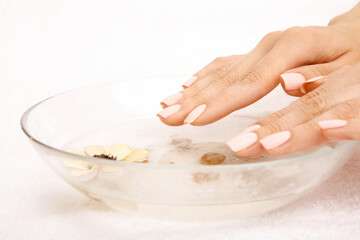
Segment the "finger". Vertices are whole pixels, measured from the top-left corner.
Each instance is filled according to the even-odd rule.
[[[359,70],[354,72],[353,68],[345,72],[339,70],[327,76],[329,79],[325,84],[304,96],[283,109],[268,116],[243,131],[249,134],[241,134],[230,141],[229,147],[239,156],[248,156],[258,155],[264,150],[257,140],[275,133],[291,129],[298,125],[308,121],[336,105],[337,103],[346,101],[357,97],[360,90],[360,84],[355,84],[354,76],[358,76],[360,73],[360,64],[354,67]],[[256,139],[251,143],[246,139]]]
[[[300,96],[304,95],[301,88],[306,81],[314,81],[336,70],[337,65],[332,62],[332,63],[319,64],[304,66],[289,70],[282,74],[281,75],[281,85],[284,90],[288,95],[295,96]]]
[[[303,66],[293,69],[287,71],[281,75],[281,82],[282,86],[286,93],[292,96],[301,96],[307,93],[305,85],[312,83],[319,86],[326,80],[321,78],[324,76],[329,74],[341,69],[344,70],[344,65],[354,64],[358,59],[349,54],[350,55],[344,55],[333,61],[326,63],[316,64]]]
[[[250,68],[264,56],[273,46],[282,32],[272,32],[274,33],[267,34],[253,50],[233,66],[231,71],[228,68],[224,71],[214,71],[203,78],[197,81],[190,87],[181,92],[172,103],[182,105],[177,112],[171,111],[171,118],[169,114],[163,114],[159,113],[158,115],[162,121],[166,124],[174,126],[182,125],[185,119],[194,108],[198,107],[203,102],[210,98],[215,96],[232,84],[237,79],[232,77],[226,77],[231,74],[228,72],[234,72],[239,73],[236,77],[240,77],[240,74],[245,73]]]
[[[318,123],[323,132],[323,133],[328,139],[333,140],[356,140],[360,141],[360,119],[351,119],[347,120],[337,119],[333,119],[331,120],[319,121]]]
[[[313,106],[317,108],[325,105],[322,103],[330,102],[324,94],[339,90],[340,89],[347,89],[355,84],[360,83],[360,79],[354,78],[354,76],[360,75],[360,63],[349,69],[349,66],[345,66],[321,79],[325,83],[321,87],[317,88],[312,92],[304,96],[281,110],[269,115],[266,117],[256,122],[254,126],[265,126],[270,125],[278,121],[278,119],[293,111],[298,111],[304,116],[315,117],[310,113],[308,113],[309,108],[306,106]],[[346,95],[344,94],[340,94],[339,99],[347,100]],[[315,114],[319,114],[320,108],[314,111]],[[328,108],[324,108],[323,111],[324,111]],[[292,122],[289,119],[288,122]],[[301,111],[303,109],[306,111]],[[293,120],[298,118],[293,118]]]
[[[311,93],[314,97],[307,95],[292,104],[298,107],[289,107],[293,109],[282,116],[279,115],[274,121],[266,125],[260,125],[262,121],[257,122],[257,126],[263,126],[255,128],[252,132],[245,134],[241,134],[232,139],[227,142],[228,146],[239,156],[243,157],[247,157],[263,153],[263,147],[258,143],[258,139],[264,138],[275,133],[291,129],[312,119],[327,111],[340,102],[343,102],[355,98],[359,95],[360,88],[360,84],[348,87],[336,92],[324,93],[318,94],[319,89]]]
[[[307,149],[325,142],[329,140],[323,129],[329,129],[341,128],[347,125],[347,120],[359,118],[360,108],[360,98],[355,98],[337,105],[328,111],[309,121],[299,125],[290,130],[278,132],[261,139],[259,141],[269,154],[274,155],[282,155],[300,151]],[[351,135],[349,129],[347,129],[348,133],[347,137],[353,137],[355,138],[359,136],[356,134]],[[344,130],[342,137],[346,136]]]

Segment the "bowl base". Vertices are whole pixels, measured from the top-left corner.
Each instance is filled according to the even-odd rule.
[[[131,217],[144,218],[154,218],[162,220],[189,221],[219,221],[241,219],[260,215],[281,207],[289,203],[294,201],[304,195],[306,193],[294,194],[266,200],[236,204],[208,205],[174,205],[142,203],[117,199],[104,198],[93,194],[86,193],[87,196],[98,201],[119,212]]]

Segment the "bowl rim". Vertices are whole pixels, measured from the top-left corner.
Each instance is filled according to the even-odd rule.
[[[215,165],[183,165],[161,164],[143,164],[121,161],[116,161],[109,159],[78,155],[49,145],[35,138],[26,127],[29,115],[35,108],[49,100],[67,93],[88,88],[92,88],[99,85],[130,82],[135,81],[141,81],[152,79],[161,79],[166,77],[153,77],[151,78],[138,78],[123,80],[116,80],[93,84],[65,91],[44,99],[28,108],[22,115],[20,121],[21,128],[25,135],[33,142],[48,150],[53,151],[68,157],[81,159],[101,164],[114,165],[127,167],[150,168],[180,169],[215,169],[230,168],[234,169],[241,168],[245,168],[257,166],[265,166],[274,165],[291,162],[303,161],[307,159],[317,157],[322,155],[324,156],[344,148],[350,147],[358,143],[358,141],[351,140],[338,147],[333,148],[322,152],[317,152],[310,154],[296,157],[280,159],[262,162],[254,162],[237,164]],[[170,77],[176,77],[175,75]]]

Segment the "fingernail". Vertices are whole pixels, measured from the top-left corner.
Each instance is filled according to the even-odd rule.
[[[347,121],[345,120],[327,120],[325,121],[319,121],[318,123],[320,127],[320,128],[325,129],[323,130],[337,128],[345,126],[347,123]]]
[[[256,125],[253,125],[245,129],[241,132],[239,133],[242,134],[243,134],[251,132],[257,129],[258,129],[262,127],[258,124],[254,124]]]
[[[233,152],[237,152],[243,150],[247,148],[256,142],[258,138],[256,133],[246,133],[244,134],[240,134],[226,142],[226,146],[227,144]]]
[[[197,80],[197,76],[192,76],[191,78],[186,81],[183,85],[183,87],[191,87],[189,86],[193,85],[193,83]]]
[[[325,76],[317,76],[319,77],[315,77],[305,81],[305,83],[309,83],[314,82],[324,77]]]
[[[288,141],[291,136],[291,132],[289,131],[282,131],[268,136],[264,138],[259,141],[263,146],[266,149],[272,149],[281,145],[287,141]]]
[[[285,73],[281,75],[282,80],[283,79],[286,91],[287,90],[299,90],[301,86],[305,81],[305,80],[304,76],[298,73]]]
[[[174,104],[178,102],[183,96],[183,94],[181,93],[178,93],[174,94],[166,98],[161,102],[164,103],[169,106]]]
[[[305,85],[304,83],[302,86],[301,84],[300,91],[304,94],[308,93],[307,92],[304,85]]]
[[[205,110],[207,106],[205,105],[207,104],[203,104],[201,105],[196,108],[191,112],[190,113],[186,118],[184,121],[185,124],[188,124],[194,122]]]
[[[176,113],[180,110],[181,106],[180,104],[175,104],[177,105],[173,105],[168,107],[164,109],[160,112],[159,111],[158,115],[164,118],[167,118]]]

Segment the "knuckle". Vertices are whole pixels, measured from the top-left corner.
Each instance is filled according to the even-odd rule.
[[[287,129],[283,122],[280,120],[279,120],[275,122],[262,128],[260,132],[258,132],[259,136],[259,138],[263,138],[272,134],[283,131],[283,130]]]
[[[271,32],[266,34],[262,39],[261,42],[271,42],[279,36],[280,31],[274,31],[276,32]]]
[[[304,29],[303,27],[295,26],[296,27],[292,27],[284,31],[284,32],[283,36],[289,38],[297,38],[297,37],[302,35],[304,33]]]
[[[315,98],[310,99],[305,109],[302,110],[308,113],[312,116],[316,115],[322,112],[327,109],[328,103],[327,98],[323,97],[324,96],[320,96]]]
[[[194,84],[188,88],[187,88],[183,91],[187,93],[185,94],[189,94],[189,95],[193,93],[197,93],[197,92],[201,91],[201,89],[197,83]]]
[[[253,87],[257,85],[258,85],[264,81],[263,74],[257,69],[253,69],[255,70],[249,70],[242,80],[241,81],[242,84],[249,87]]]
[[[227,85],[227,86],[232,84],[240,80],[243,76],[240,72],[236,71],[231,71],[224,77],[223,77],[221,81],[224,82],[222,83]]]
[[[295,44],[307,43],[309,39],[313,39],[315,37],[314,34],[316,31],[317,30],[313,27],[301,27],[297,26],[288,29],[284,31],[284,33],[282,36],[282,40],[286,42],[290,42],[294,44],[297,43]]]
[[[223,78],[228,75],[232,72],[232,69],[230,65],[226,64],[221,67],[213,71],[213,73],[216,77],[221,78]]]
[[[339,15],[335,17],[329,21],[328,25],[333,25],[337,23],[343,19],[343,15]]]
[[[274,113],[271,115],[274,119],[280,119],[285,115],[284,111],[279,111]]]
[[[297,102],[302,105],[306,105],[308,102],[309,101],[313,98],[319,97],[325,94],[326,94],[326,92],[323,87],[322,88],[321,86],[316,89],[312,91],[300,98]]]
[[[191,97],[187,103],[192,106],[197,106],[204,103],[205,102],[207,98],[206,94],[202,93],[198,93],[200,94],[197,94]]]
[[[320,128],[318,122],[316,121],[311,120],[307,122],[303,125],[303,129],[301,129],[305,132],[311,132],[315,130],[315,129],[319,129]]]
[[[211,62],[217,65],[221,65],[225,63],[226,62],[226,58],[224,57],[218,57],[216,58]]]
[[[233,84],[236,80],[236,78],[231,78],[225,77],[227,78],[223,78],[215,81],[214,84],[215,86],[218,91],[221,91],[226,89]]]
[[[312,118],[310,117],[316,116],[321,113],[328,109],[328,108],[331,104],[330,103],[330,98],[324,94],[321,94],[321,91],[317,91],[315,90],[309,93],[310,94],[305,95],[306,97],[302,99],[301,97],[300,101],[300,105],[299,103],[298,106],[299,110],[308,118]]]

